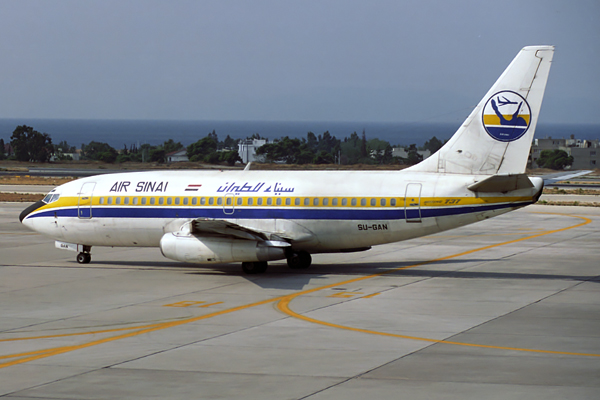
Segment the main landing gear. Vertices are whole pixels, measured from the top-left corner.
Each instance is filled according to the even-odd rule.
[[[264,262],[243,262],[242,264],[242,268],[245,273],[250,274],[254,274],[263,273],[267,270],[268,264],[266,261]]]
[[[291,252],[287,258],[287,262],[288,266],[292,269],[306,269],[311,265],[312,259],[311,255],[305,251],[299,251],[297,252]]]

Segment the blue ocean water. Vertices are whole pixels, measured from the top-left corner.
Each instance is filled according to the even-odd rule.
[[[214,129],[221,141],[228,135],[235,139],[246,138],[256,133],[271,140],[285,136],[303,138],[310,131],[318,135],[328,131],[339,140],[350,136],[354,131],[360,135],[365,131],[367,139],[376,138],[387,141],[394,145],[406,145],[415,144],[419,147],[434,136],[442,140],[450,139],[460,124],[442,123],[435,124],[425,123],[386,122],[327,122],[319,121],[311,122],[261,121],[187,121],[165,120],[88,120],[66,119],[0,119],[0,137],[7,143],[17,125],[29,125],[39,132],[48,133],[51,137],[54,144],[66,140],[70,145],[78,147],[91,141],[105,142],[118,149],[125,145],[150,143],[157,146],[170,138],[186,146],[204,137]],[[567,138],[573,135],[577,138],[590,140],[600,138],[600,125],[553,125],[539,124],[535,136],[539,138],[548,137]]]

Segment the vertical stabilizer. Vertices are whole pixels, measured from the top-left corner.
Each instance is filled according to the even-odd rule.
[[[415,171],[466,174],[479,174],[484,175],[524,173],[538,117],[554,51],[554,46],[530,46],[522,49],[454,135],[437,153],[409,169]]]

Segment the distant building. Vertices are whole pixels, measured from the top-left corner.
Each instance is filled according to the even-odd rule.
[[[407,157],[408,159],[408,154],[405,148],[401,147],[397,147],[399,148],[393,148],[392,151],[392,157],[397,157],[406,159]],[[417,153],[423,157],[423,160],[431,156],[431,154],[430,150],[417,150]]]
[[[532,145],[530,154],[529,165],[533,167],[538,167],[536,162],[539,158],[543,150],[563,150],[574,159],[571,169],[577,170],[584,169],[595,169],[600,167],[600,144],[598,140],[589,140],[575,139],[572,134],[570,139],[554,139],[551,137],[540,139],[535,139]]]
[[[187,155],[187,149],[183,148],[182,149],[171,152],[166,154],[165,157],[168,163],[169,162],[185,162],[189,161],[189,159]]]
[[[239,141],[238,146],[238,153],[244,164],[254,161],[262,161],[262,159],[258,159],[256,155],[256,149],[257,149],[267,143],[268,139],[245,139]]]

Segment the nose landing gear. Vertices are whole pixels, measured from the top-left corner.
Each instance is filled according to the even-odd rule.
[[[88,252],[80,252],[77,256],[76,258],[77,262],[81,264],[85,264],[90,263],[91,259],[91,254]]]

